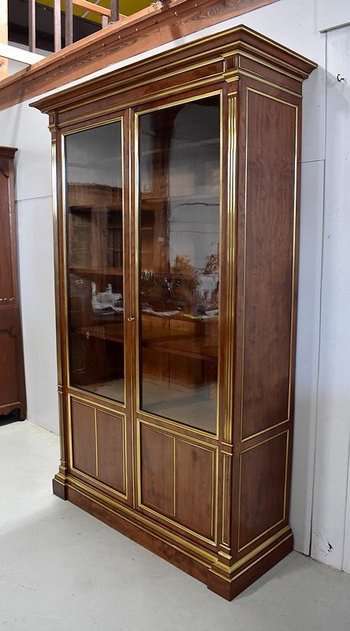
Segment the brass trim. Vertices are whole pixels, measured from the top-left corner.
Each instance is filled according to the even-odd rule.
[[[292,405],[292,388],[295,379],[293,369],[294,353],[294,349],[296,342],[296,294],[298,255],[297,249],[298,243],[298,198],[299,176],[298,164],[299,140],[299,108],[297,105],[295,112],[295,151],[294,174],[294,194],[293,217],[293,234],[292,257],[292,281],[291,294],[290,331],[290,346],[289,369],[288,413],[288,418],[291,419]]]
[[[98,444],[99,438],[98,434],[97,417],[97,411],[95,406],[94,408],[94,422],[95,442],[95,466],[96,476],[98,479],[99,475],[99,442]]]
[[[237,76],[240,77],[242,76],[253,79],[253,80],[264,84],[270,86],[275,89],[279,91],[283,91],[297,98],[301,99],[302,95],[299,93],[288,88],[268,80],[263,78],[258,74],[245,70],[241,69],[237,69],[227,74],[227,78],[224,79],[228,83],[235,81]]]
[[[285,424],[290,423],[290,419],[288,418],[275,424],[270,426],[267,428],[256,433],[252,434],[245,438],[240,439],[242,444],[243,444],[254,439],[255,438],[273,430]]]
[[[275,72],[283,75],[302,84],[304,80],[300,77],[296,76],[295,71],[294,73],[290,72],[283,67],[279,66],[280,60],[276,63],[276,58],[271,56],[266,53],[262,53],[265,59],[270,59],[275,62],[275,63],[272,63],[265,61],[257,56],[249,53],[246,49],[253,50],[251,51],[256,52],[256,48],[246,43],[244,43],[244,49],[237,48],[228,52],[224,52],[222,56],[225,58],[231,57],[237,55],[249,59],[274,71]],[[286,67],[294,68],[290,64],[286,64]]]
[[[213,449],[219,449],[218,445],[214,443],[211,443],[199,438],[185,435],[186,434],[181,433],[181,427],[179,427],[177,431],[166,427],[162,427],[152,422],[152,419],[148,420],[143,419],[138,416],[136,420],[138,423],[148,425],[152,427],[162,433],[166,433],[172,436],[178,437],[187,442],[204,446]]]
[[[286,526],[280,530],[273,535],[268,539],[262,543],[256,548],[234,563],[229,567],[223,563],[219,561],[215,564],[213,572],[217,568],[228,574],[232,574],[236,570],[249,561],[266,548],[276,541],[281,537],[287,532],[290,534],[277,545],[279,545],[287,539],[293,535],[290,530],[290,526]],[[262,557],[257,558],[258,563]],[[272,552],[275,548],[271,548],[273,549],[268,552]],[[250,564],[249,568],[245,568],[248,569],[252,566]]]
[[[137,453],[137,507],[142,510],[148,512],[180,529],[194,536],[198,539],[212,545],[217,546],[217,539],[216,535],[217,527],[217,521],[218,473],[218,463],[219,451],[218,447],[191,438],[185,437],[179,433],[174,436],[161,428],[160,427],[137,418],[137,443],[136,447]],[[171,436],[175,443],[177,439],[190,445],[204,450],[210,452],[212,459],[212,491],[211,504],[212,508],[211,517],[211,533],[213,533],[212,539],[210,539],[176,521],[176,512],[173,519],[168,517],[155,508],[153,509],[142,503],[141,459],[141,423],[149,426],[160,433]],[[174,493],[175,495],[176,473],[175,468],[176,464],[174,460]]]
[[[70,473],[76,475],[78,480],[80,476],[85,479],[87,483],[92,484],[99,488],[102,491],[104,491],[112,495],[115,495],[117,499],[121,499],[125,501],[129,500],[126,492],[124,493],[108,485],[95,477],[88,474],[81,470],[76,467],[70,467]]]
[[[269,550],[264,554],[257,559],[251,564],[232,579],[231,578],[230,582],[233,582],[238,579],[238,578],[252,567],[258,563],[269,554],[275,550],[278,547],[293,536],[291,532],[290,534]]]
[[[241,451],[239,458],[239,486],[238,509],[238,531],[237,542],[238,552],[240,552],[251,545],[270,531],[285,521],[286,517],[287,493],[287,486],[289,455],[288,448],[289,450],[289,436],[290,430],[286,429],[278,434],[272,436],[260,442]],[[286,451],[285,460],[284,483],[283,517],[279,521],[269,527],[243,546],[240,546],[240,534],[241,512],[241,503],[242,481],[242,455],[247,452],[252,450],[283,435],[286,434],[286,442],[285,447]]]
[[[78,389],[75,390],[72,388],[68,390],[67,394],[72,398],[87,404],[91,406],[101,410],[110,412],[115,415],[119,415],[124,418],[125,412],[114,408],[112,405],[108,405],[108,400],[113,404],[112,400],[103,399],[101,396],[101,403],[93,401],[88,399],[88,396],[84,398],[85,390],[83,395],[82,391]],[[87,395],[91,394],[87,392]],[[106,402],[104,405],[104,401]]]
[[[91,391],[84,390],[78,387],[72,386],[67,386],[67,393],[71,395],[76,398],[83,400],[88,399],[90,403],[102,409],[102,408],[107,409],[115,413],[124,414],[127,408],[127,405],[99,394],[97,394]]]
[[[251,436],[243,436],[244,379],[245,341],[245,322],[246,300],[246,276],[247,220],[248,171],[248,134],[249,118],[248,114],[249,110],[249,94],[253,93],[288,106],[296,111],[296,117],[299,109],[299,106],[251,87],[247,87],[246,91],[245,132],[246,136],[245,151],[244,207],[244,240],[243,271],[242,275],[243,279],[242,331],[241,330],[242,339],[241,362],[241,386],[240,391],[241,395],[240,406],[240,440],[242,443],[250,439],[254,436],[258,436],[287,421],[283,421],[258,432]],[[290,417],[290,397],[292,376],[291,369],[291,358],[294,341],[294,323],[292,315],[291,317],[290,334],[289,371],[288,417]],[[294,309],[295,271],[296,265],[296,248],[293,244],[291,268],[292,270],[292,291],[291,310]],[[297,198],[296,194],[297,188],[295,182],[297,175],[297,145],[296,143],[294,160],[295,164],[294,187],[294,199],[293,203],[294,207],[294,232],[296,223],[296,208]],[[296,126],[295,134],[296,142],[298,130]],[[296,239],[294,234],[293,241]]]
[[[174,517],[176,517],[177,511],[177,506],[176,485],[176,439],[174,435],[173,438],[173,488],[173,513]]]
[[[223,140],[223,90],[219,89],[211,92],[207,92],[177,100],[172,100],[164,104],[145,109],[134,112],[135,122],[135,197],[134,201],[135,205],[135,289],[136,301],[135,312],[136,329],[135,344],[136,372],[136,415],[145,414],[153,419],[183,427],[190,432],[210,437],[219,438],[219,421],[220,417],[219,396],[220,360],[220,331],[221,309],[219,306],[218,343],[218,376],[216,386],[216,399],[217,403],[216,416],[216,429],[215,433],[205,431],[178,421],[159,416],[151,412],[142,410],[140,402],[141,387],[139,354],[140,344],[140,311],[139,288],[139,251],[140,247],[139,228],[140,223],[139,168],[140,159],[139,150],[140,139],[139,128],[139,119],[141,116],[152,112],[170,108],[182,104],[190,103],[214,96],[220,96],[220,172],[222,176],[223,162],[222,152]],[[222,177],[220,177],[220,200],[219,233],[220,245],[222,242],[222,204],[223,196]],[[219,286],[221,286],[221,275],[219,270]],[[169,92],[174,95],[174,89]],[[220,294],[220,303],[222,303],[222,299]]]
[[[230,544],[230,512],[231,504],[230,500],[231,494],[231,484],[232,464],[231,455],[221,451],[222,455],[222,516],[221,539],[221,543],[229,548]]]
[[[236,206],[236,177],[237,155],[237,143],[238,123],[237,116],[238,112],[237,107],[237,94],[235,94],[228,100],[228,151],[227,176],[228,180],[227,201],[227,247],[226,258],[228,291],[225,318],[227,322],[226,365],[225,369],[226,391],[224,417],[224,428],[223,437],[228,443],[233,440],[232,432],[233,426],[233,393],[234,363],[233,350],[235,335],[235,262],[236,257],[235,246],[235,226],[237,209]]]

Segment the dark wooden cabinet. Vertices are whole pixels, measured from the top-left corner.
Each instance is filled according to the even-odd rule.
[[[195,576],[224,597],[231,599],[292,549],[289,510],[293,413],[302,83],[315,66],[311,62],[243,26],[175,49],[44,99],[35,105],[49,115],[57,170],[57,272],[59,279],[57,298],[60,336],[61,466],[54,480],[54,493],[77,504]]]
[[[21,326],[19,295],[18,288],[16,219],[14,197],[14,158],[16,149],[5,147],[0,147],[0,415],[16,414],[18,418],[24,419],[26,415],[26,404]]]

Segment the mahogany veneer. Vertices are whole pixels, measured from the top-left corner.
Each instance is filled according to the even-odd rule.
[[[61,466],[54,480],[54,491],[190,573],[229,600],[291,551],[293,540],[289,524],[289,502],[292,450],[300,161],[301,100],[302,82],[316,66],[312,62],[242,26],[165,53],[42,100],[35,106],[49,114],[57,167],[58,223],[57,271],[59,278],[57,297],[60,344],[59,389],[61,408]],[[218,259],[218,309],[185,312],[185,300],[197,297],[198,274],[183,255],[171,268],[168,239],[168,196],[176,184],[190,201],[188,217],[198,205],[215,218],[216,197],[221,192],[219,245],[208,257],[205,279],[213,283]],[[124,189],[122,198],[107,189],[85,185],[86,193],[64,185],[68,171],[62,160],[62,144],[79,131],[123,120]],[[78,308],[67,322],[66,237],[65,213],[79,225],[93,240],[92,269],[86,264],[71,270],[77,300],[86,305],[91,279],[121,288],[119,277],[124,274],[123,317],[105,324],[93,317],[83,325]],[[199,141],[208,160],[204,191],[209,186],[212,197],[200,199],[197,181],[187,170],[176,181],[168,169],[175,144],[168,132],[183,104],[194,102],[203,120],[221,114],[221,134]],[[98,244],[104,243],[106,223],[96,217],[100,213],[122,213],[124,260],[114,271],[106,265],[98,272]],[[147,149],[138,146],[139,123],[150,110],[158,121],[148,136],[154,139],[151,190],[138,195],[139,156],[147,156]],[[91,379],[97,372],[101,383],[113,368],[113,357],[119,357],[115,380],[121,375],[120,348],[124,342],[125,392],[111,399]],[[86,351],[84,360],[73,356],[81,385],[70,385],[69,340],[80,348],[104,348],[107,365],[106,376],[98,365],[104,355]],[[139,301],[150,302],[151,290],[139,299],[139,264],[148,283],[152,279],[156,300],[152,309],[139,310]],[[185,392],[190,417],[177,420],[169,406],[177,405]],[[216,383],[217,426],[213,426],[209,412]],[[117,244],[121,224],[111,216],[108,222]],[[164,299],[164,281],[171,297],[179,303],[178,312]],[[212,165],[220,147],[221,177]],[[195,150],[193,140],[183,147],[184,156]],[[161,399],[162,388],[168,388],[174,399]],[[73,208],[69,195],[73,189],[78,198]],[[138,388],[141,377],[148,387],[140,394]],[[88,252],[81,238],[76,246]],[[158,408],[154,406],[154,392],[159,395]],[[88,205],[92,220],[83,217]],[[143,225],[138,228],[141,203]],[[163,135],[156,137],[158,123]]]
[[[26,415],[26,402],[23,351],[18,281],[17,260],[17,245],[16,218],[14,196],[14,159],[17,149],[5,147],[0,147],[0,415],[6,415],[15,412],[22,421]]]

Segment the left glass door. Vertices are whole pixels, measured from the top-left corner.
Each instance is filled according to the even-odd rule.
[[[65,135],[65,184],[68,328],[69,384],[118,402],[125,403],[124,354],[124,319],[123,184],[122,120]]]

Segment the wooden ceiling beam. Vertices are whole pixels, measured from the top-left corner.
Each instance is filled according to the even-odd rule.
[[[0,82],[0,109],[4,109],[86,76],[110,65],[127,59],[131,57],[228,19],[272,3],[279,0],[204,0],[170,0],[165,3],[159,2],[75,43],[16,74]]]

